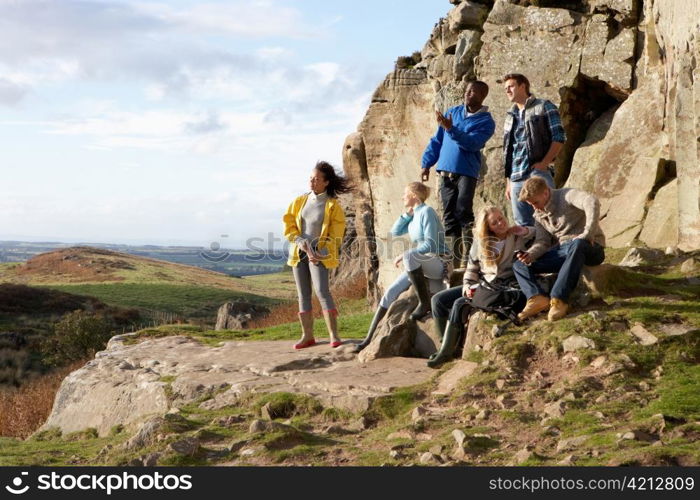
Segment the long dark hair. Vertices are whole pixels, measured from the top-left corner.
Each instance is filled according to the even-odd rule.
[[[322,173],[325,180],[329,183],[326,189],[328,196],[335,198],[337,195],[351,192],[353,188],[348,179],[337,174],[334,167],[330,163],[323,161],[318,161],[314,168]]]

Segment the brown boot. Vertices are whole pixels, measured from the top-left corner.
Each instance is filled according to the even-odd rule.
[[[548,309],[550,305],[550,301],[549,298],[543,295],[536,295],[528,299],[523,311],[518,314],[518,318],[521,322],[528,318],[535,316],[541,312]]]
[[[563,318],[567,315],[568,309],[568,304],[560,299],[556,298],[552,298],[550,302],[550,309],[548,315],[548,321],[556,321]]]
[[[315,345],[315,341],[313,333],[313,325],[314,321],[313,314],[310,310],[306,312],[299,312],[299,317],[302,328],[302,338],[298,343],[294,345],[294,349],[301,349]]]

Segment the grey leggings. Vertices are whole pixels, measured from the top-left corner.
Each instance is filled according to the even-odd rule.
[[[314,290],[323,310],[336,312],[335,304],[329,289],[329,275],[327,269],[322,262],[317,265],[311,264],[306,253],[300,252],[301,259],[297,266],[293,267],[293,273],[297,287],[299,306],[299,312],[308,312],[312,310],[312,283]]]

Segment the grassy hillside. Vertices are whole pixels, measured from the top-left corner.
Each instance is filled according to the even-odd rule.
[[[65,315],[75,311],[83,311],[87,314],[98,315],[106,320],[114,331],[131,328],[143,321],[139,311],[110,305],[93,297],[87,297],[55,290],[5,283],[0,285],[0,387],[19,384],[26,380],[45,372],[52,363],[46,363],[46,354],[53,349],[44,344],[54,332],[54,327]]]
[[[110,305],[137,308],[149,315],[156,313],[169,313],[180,319],[214,322],[217,308],[226,301],[241,300],[268,305],[292,300],[295,296],[294,280],[290,272],[236,278],[204,269],[105,250],[86,247],[73,247],[39,255],[22,264],[7,264],[0,267],[0,281],[44,287],[73,294],[94,297]]]

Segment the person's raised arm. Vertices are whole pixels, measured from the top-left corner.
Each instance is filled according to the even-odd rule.
[[[404,213],[399,217],[391,228],[390,233],[394,236],[400,236],[406,234],[408,231],[408,225],[412,220],[414,216]]]
[[[446,130],[446,133],[463,149],[467,151],[476,152],[480,151],[484,147],[486,143],[493,135],[495,131],[495,122],[490,116],[487,118],[482,118],[478,127],[473,128],[467,132],[457,124]]]
[[[430,168],[436,164],[439,159],[441,149],[444,136],[444,129],[439,126],[434,136],[430,140],[424,151],[421,162],[422,174],[422,179],[427,182]]]

